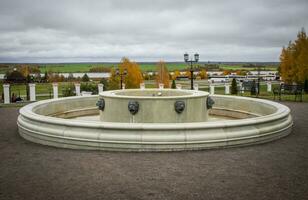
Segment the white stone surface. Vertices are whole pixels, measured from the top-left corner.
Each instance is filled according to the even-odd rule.
[[[52,83],[53,89],[53,98],[56,99],[58,98],[58,83]]]
[[[9,104],[10,102],[10,85],[8,84],[3,84],[3,88],[4,98],[4,104]]]
[[[194,90],[198,91],[199,89],[199,85],[198,84],[194,84]]]
[[[92,92],[84,91],[82,91],[81,94],[81,96],[91,96],[92,94]]]
[[[272,86],[271,82],[267,82],[267,92],[272,92]]]
[[[36,101],[36,92],[35,87],[36,85],[32,83],[32,85],[30,82],[29,87],[30,97],[30,101]]]
[[[98,83],[98,93],[100,93],[104,91],[104,84],[100,83],[99,85]]]
[[[140,89],[143,90],[145,89],[145,83],[140,83]]]
[[[242,84],[243,86],[242,82],[237,83],[239,84],[239,87],[240,93],[244,93],[243,88]]]
[[[212,83],[210,86],[210,94],[213,95],[215,94],[215,87]]]
[[[76,96],[80,96],[81,95],[80,90],[80,83],[76,83],[74,84],[75,86],[75,90]]]
[[[226,83],[225,86],[225,94],[230,94],[230,84]]]
[[[101,118],[102,121],[132,123],[156,123],[160,122],[165,123],[176,123],[206,121],[207,119],[207,113],[206,100],[208,93],[203,91],[187,90],[182,90],[166,89],[162,90],[153,88],[144,90],[136,89],[130,89],[123,91],[122,90],[108,91],[99,94],[100,98],[104,99],[105,105],[105,109],[100,112]],[[128,103],[135,100],[139,105],[139,109],[136,114],[132,115],[128,109]],[[181,100],[184,104],[185,108],[181,113],[177,113],[175,109],[175,102]]]
[[[276,102],[253,98],[217,95],[212,96],[215,102],[215,108],[220,109],[226,109],[235,111],[239,109],[243,112],[259,115],[258,117],[236,120],[229,120],[209,122],[185,123],[124,123],[85,121],[81,120],[66,119],[51,117],[53,113],[68,111],[74,109],[93,109],[98,98],[97,95],[83,97],[71,97],[41,101],[30,104],[20,109],[20,114],[17,122],[20,135],[24,138],[30,141],[42,144],[64,148],[81,149],[93,149],[117,151],[167,151],[192,150],[216,148],[220,147],[222,148],[255,144],[266,142],[278,139],[289,134],[293,124],[289,108]]]

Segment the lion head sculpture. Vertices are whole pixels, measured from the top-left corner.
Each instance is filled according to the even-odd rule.
[[[176,101],[174,105],[175,107],[175,111],[180,114],[181,113],[184,111],[185,107],[185,102],[183,101]]]
[[[139,108],[139,103],[136,101],[129,101],[128,105],[128,109],[132,115],[134,115],[138,112]]]

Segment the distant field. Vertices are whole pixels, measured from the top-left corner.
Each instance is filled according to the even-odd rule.
[[[66,63],[64,64],[38,64],[42,73],[46,71],[60,72],[64,73],[77,72],[89,72],[89,70],[93,67],[116,67],[119,65],[115,63]],[[168,70],[171,71],[178,70],[182,70],[188,68],[189,66],[184,63],[166,63]],[[242,65],[237,65],[219,64],[220,68],[230,70],[255,70],[257,69],[253,68],[242,67]],[[139,65],[142,71],[156,71],[157,69],[156,63],[140,63]],[[0,73],[4,74],[7,70],[11,70],[16,66],[12,63],[9,67],[0,65]],[[266,67],[262,67],[261,70],[265,68],[268,70],[276,70],[278,66],[266,66]],[[205,64],[200,64],[198,65],[202,66]]]
[[[41,67],[40,67],[42,72],[49,71],[51,70],[55,72],[68,72],[66,73],[73,72],[87,72],[93,67],[116,67],[119,65],[117,64],[93,64],[81,63],[78,63],[74,64],[48,64]],[[187,65],[185,64],[179,64],[171,63],[167,63],[167,67],[169,71],[180,70],[187,68]],[[156,64],[141,63],[139,65],[142,71],[156,71]]]
[[[104,67],[117,67],[117,64],[97,64],[77,63],[75,64],[60,64],[62,65],[54,64],[49,64],[41,67],[41,71],[44,72],[50,70],[54,71],[55,72],[87,72],[89,71],[91,67],[103,66]],[[167,63],[167,67],[169,71],[180,70],[181,70],[185,69],[189,67],[187,64],[183,63]],[[156,71],[158,66],[154,63],[140,63],[139,65],[142,71]],[[224,69],[233,70],[254,70],[254,68],[245,68],[240,65],[229,65],[221,64],[220,67]],[[270,66],[266,66],[267,71],[268,70],[276,70],[277,68],[278,67]]]
[[[228,70],[245,70],[249,71],[253,70],[257,70],[257,68],[251,67],[243,67],[240,65],[231,65],[221,64],[220,67],[221,68]],[[277,66],[266,66],[264,67],[259,68],[262,70],[269,70],[273,71],[277,70]]]

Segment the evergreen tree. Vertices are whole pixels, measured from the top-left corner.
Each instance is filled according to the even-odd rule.
[[[237,92],[237,83],[235,78],[233,78],[231,85],[231,94],[237,94],[238,90]]]
[[[256,95],[257,91],[256,93],[256,82],[254,79],[252,82],[251,88],[251,92],[250,90],[251,94],[252,95]]]
[[[174,79],[173,78],[171,88],[174,89],[176,89],[176,84]]]
[[[82,78],[82,82],[89,82],[90,79],[89,78],[87,74],[85,73],[83,77]]]
[[[308,79],[306,79],[304,83],[304,89],[305,93],[308,93]]]

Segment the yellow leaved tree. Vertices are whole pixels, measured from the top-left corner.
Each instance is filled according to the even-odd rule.
[[[280,57],[280,62],[279,71],[283,81],[287,83],[303,83],[308,80],[308,38],[304,29],[303,29],[297,34],[297,39],[293,42],[290,41],[287,48],[283,47]]]
[[[156,79],[156,83],[157,87],[160,83],[163,83],[165,88],[169,88],[170,87],[169,72],[166,65],[164,61],[160,61],[157,65],[157,72]]]
[[[207,73],[205,69],[201,69],[203,70],[199,71],[198,76],[200,76],[201,79],[206,79],[207,77]]]
[[[127,72],[126,75],[123,75],[123,83],[125,83],[125,88],[129,89],[134,88],[139,88],[141,83],[143,82],[143,78],[142,73],[139,66],[136,62],[130,61],[128,58],[124,57],[119,65],[119,75],[118,73],[117,75],[115,69],[112,69],[110,73],[111,73],[111,75],[109,79],[109,88],[112,89],[119,89],[120,87],[120,74],[125,74],[124,73],[125,71]]]

